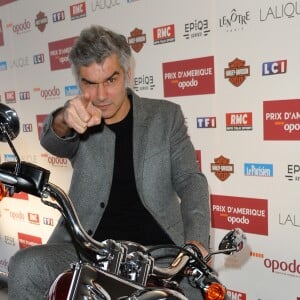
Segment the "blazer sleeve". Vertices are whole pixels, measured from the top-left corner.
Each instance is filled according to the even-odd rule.
[[[184,229],[184,236],[185,240],[197,240],[207,247],[209,242],[210,222],[209,195],[207,179],[204,174],[200,171],[196,160],[196,156],[194,147],[187,132],[187,128],[185,124],[185,120],[180,106],[177,106],[177,109],[173,119],[173,124],[171,132],[171,158],[172,178],[175,190],[180,198],[181,211]]]

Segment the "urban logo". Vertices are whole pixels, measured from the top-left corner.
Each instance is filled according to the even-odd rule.
[[[268,177],[273,177],[273,164],[267,164],[249,163],[245,163],[244,166],[244,175],[249,176]]]
[[[229,82],[233,84],[234,86],[239,87],[245,80],[247,76],[250,76],[250,65],[246,66],[245,61],[237,58],[234,59],[234,60],[228,63],[229,67],[224,69],[224,71],[225,79],[229,79]]]

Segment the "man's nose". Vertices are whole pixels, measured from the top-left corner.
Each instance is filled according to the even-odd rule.
[[[97,86],[97,98],[100,100],[105,100],[107,97],[107,91],[105,85],[101,83],[100,82]]]

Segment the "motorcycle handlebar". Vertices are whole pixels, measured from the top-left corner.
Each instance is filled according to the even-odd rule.
[[[59,186],[49,182],[50,171],[33,164],[26,162],[22,162],[19,164],[15,162],[5,162],[0,165],[0,180],[9,190],[10,196],[15,192],[25,192],[41,198],[44,204],[51,206],[59,210],[66,220],[73,237],[77,243],[88,257],[97,258],[98,261],[107,259],[110,254],[109,252],[112,248],[116,252],[124,253],[124,247],[119,243],[113,240],[109,240],[112,245],[108,248],[107,244],[97,241],[90,237],[82,227],[70,198]],[[168,267],[159,267],[154,264],[152,272],[157,276],[165,279],[174,277],[177,274],[186,266],[192,254],[193,250],[191,246],[186,245],[184,251],[179,251],[179,253]],[[135,243],[137,251],[144,252],[147,247]],[[44,201],[49,194],[56,202]],[[203,269],[207,265],[203,261]]]

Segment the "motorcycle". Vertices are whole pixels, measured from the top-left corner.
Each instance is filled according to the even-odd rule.
[[[19,118],[15,110],[5,105],[0,102],[0,142],[7,142],[16,158],[15,162],[3,162],[0,166],[0,191],[1,199],[6,196],[10,196],[21,191],[40,198],[44,204],[59,210],[66,222],[78,254],[78,260],[70,265],[70,269],[65,271],[57,277],[51,286],[48,293],[48,300],[73,300],[77,299],[92,300],[161,300],[165,299],[182,300],[187,300],[179,286],[179,280],[186,276],[190,285],[199,290],[205,300],[219,300],[226,299],[226,288],[218,279],[218,275],[208,263],[212,256],[218,254],[230,255],[243,249],[246,242],[246,237],[242,230],[238,228],[233,229],[227,233],[220,243],[217,251],[210,252],[205,258],[193,243],[181,246],[160,245],[156,247],[147,247],[131,241],[118,241],[110,239],[99,242],[88,235],[81,225],[70,198],[59,186],[49,182],[50,171],[32,163],[21,161],[19,156],[12,142],[18,135],[20,130]],[[158,265],[152,254],[155,250],[171,247],[176,248],[176,254],[169,266],[163,267]]]

